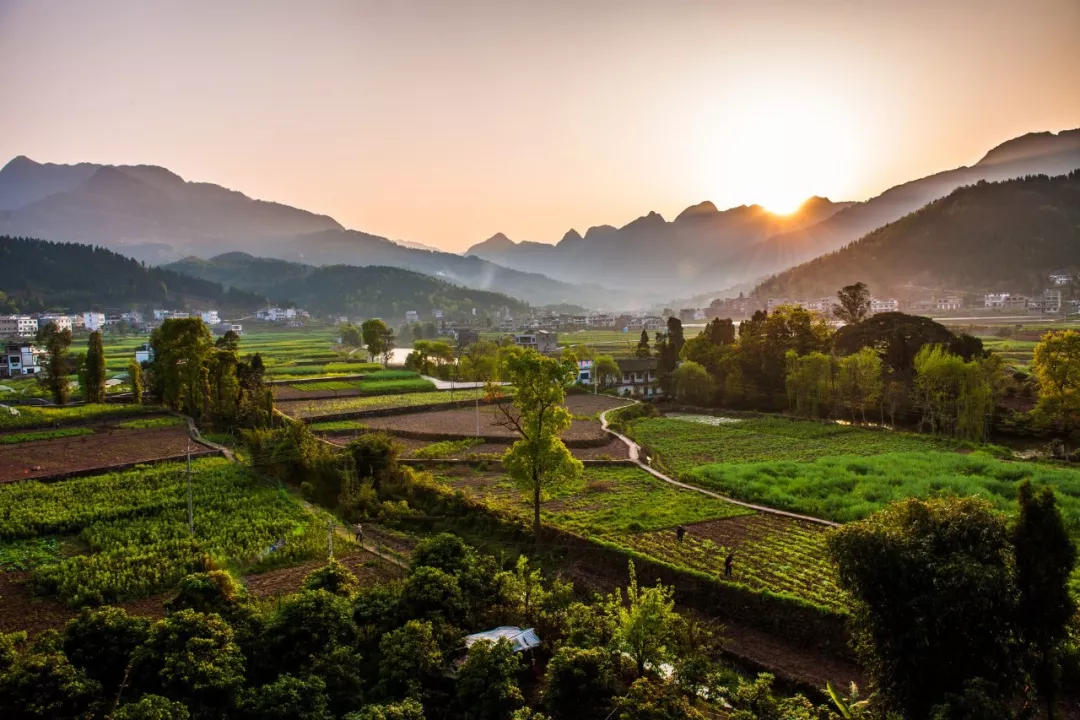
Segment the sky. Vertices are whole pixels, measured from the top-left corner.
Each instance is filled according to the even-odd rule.
[[[755,203],[784,212],[809,195],[861,201],[903,181],[974,162],[992,146],[1026,132],[1080,128],[1080,0],[533,0],[215,1],[0,0],[0,164],[20,154],[41,162],[162,165],[190,180],[213,182],[264,199],[331,215],[348,228],[459,251],[500,231],[516,240],[557,242],[569,228],[624,224],[654,209],[670,219],[688,205],[711,199],[720,208]]]

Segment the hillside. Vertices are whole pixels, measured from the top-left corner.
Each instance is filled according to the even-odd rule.
[[[144,303],[165,307],[213,307],[224,311],[253,309],[266,302],[260,295],[237,288],[226,290],[221,284],[191,277],[160,268],[146,267],[137,261],[103,248],[71,243],[59,243],[0,235],[0,291],[8,296],[7,307],[0,310],[27,312],[50,310],[80,311],[87,310],[117,310]]]
[[[580,288],[527,271],[510,270],[476,258],[469,258],[344,228],[332,218],[272,202],[264,202],[214,184],[187,181],[165,168],[150,166],[114,166],[85,163],[76,165],[42,164],[20,155],[0,169],[0,233],[15,236],[37,237],[102,246],[151,264],[162,264],[189,256],[207,257],[231,250],[316,265],[333,264],[394,266],[429,274],[474,288],[508,293],[533,304],[575,302],[592,306],[634,304],[637,294],[614,295],[594,283]]]
[[[517,314],[525,313],[527,305],[507,295],[465,288],[419,273],[392,267],[335,265],[319,267],[253,256],[243,253],[229,253],[206,260],[188,258],[167,266],[170,270],[244,289],[259,292],[273,301],[292,301],[311,311],[328,314],[347,314],[351,316],[378,316],[396,321],[404,319],[406,311],[415,310],[428,319],[433,308],[443,309],[446,319],[460,319],[471,315],[473,307],[481,314],[492,313],[505,307]]]
[[[878,295],[888,294],[905,284],[956,291],[1035,291],[1045,286],[1047,274],[1060,269],[1080,266],[1080,169],[1067,176],[1039,176],[963,187],[909,215],[872,232],[843,249],[795,267],[762,283],[754,292],[760,297],[813,297],[831,294],[838,288],[861,279]]]
[[[836,250],[878,228],[895,221],[937,199],[944,197],[958,188],[984,181],[994,182],[1032,175],[1063,176],[1080,166],[1080,129],[1057,133],[1034,133],[1010,140],[992,149],[975,165],[947,171],[896,186],[867,201],[853,205],[818,223],[793,232],[775,236],[747,247],[712,270],[728,276],[728,282],[736,282],[733,272],[742,273],[744,278],[752,278],[779,271]]]

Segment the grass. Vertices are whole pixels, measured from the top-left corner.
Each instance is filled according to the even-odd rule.
[[[0,445],[5,444],[16,444],[28,442],[94,434],[93,429],[77,427],[75,428],[65,428],[33,432],[15,433],[0,435]]]
[[[362,382],[358,389],[363,396],[371,396],[414,393],[426,393],[435,390],[436,386],[431,381],[420,378],[394,379],[367,381]]]
[[[428,405],[437,405],[466,400],[482,399],[487,396],[483,388],[448,391],[415,392],[406,394],[350,397],[315,400],[300,400],[278,401],[277,406],[286,414],[301,418],[316,418],[322,416],[379,409],[389,409]],[[503,387],[503,393],[512,394],[513,388]]]
[[[469,438],[460,440],[449,440],[432,443],[413,452],[410,457],[424,459],[433,459],[451,457],[458,453],[465,452],[478,445],[483,444],[484,440],[481,438]]]
[[[77,607],[144,597],[174,586],[184,575],[206,567],[208,557],[216,566],[248,571],[298,563],[325,554],[326,533],[323,523],[305,510],[288,494],[258,483],[244,467],[217,458],[193,461],[195,534],[190,537],[187,520],[187,484],[183,464],[165,464],[50,484],[29,481],[0,486],[0,541],[16,555],[29,542],[74,534],[90,553],[38,563],[30,577],[31,586],[37,593],[53,596]],[[280,549],[270,550],[275,541],[281,541]]]
[[[26,406],[0,408],[0,430],[27,428],[103,421],[118,418],[127,417],[156,412],[160,412],[159,408],[146,405],[124,404],[96,404],[62,407],[48,407]]]
[[[6,542],[0,541],[0,572],[29,570],[40,565],[56,562],[60,556],[60,545],[56,537],[32,538]]]
[[[158,417],[126,421],[118,424],[117,427],[128,429],[145,429],[162,428],[186,425],[186,421],[182,418],[171,416],[166,417]]]
[[[367,429],[367,426],[359,421],[353,420],[339,420],[335,421],[324,421],[311,423],[310,429],[315,432],[323,432],[325,433],[363,431]]]
[[[408,370],[387,370],[383,369],[368,373],[365,377],[365,382],[376,380],[392,380],[413,379],[420,378],[420,374],[416,372]]]
[[[322,380],[322,381],[291,384],[286,385],[291,389],[303,392],[323,392],[338,391],[357,390],[360,388],[361,382],[357,380]]]
[[[698,466],[713,463],[733,463],[783,461],[811,461],[824,457],[842,455],[869,456],[892,452],[944,451],[973,447],[956,441],[924,435],[784,418],[773,416],[721,419],[710,416],[694,416],[694,420],[676,417],[644,418],[627,423],[627,433],[650,451],[661,466],[680,476]]]

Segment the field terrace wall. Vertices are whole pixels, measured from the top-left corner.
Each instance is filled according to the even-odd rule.
[[[833,656],[851,658],[846,614],[816,605],[793,595],[754,590],[738,583],[725,582],[705,573],[667,563],[604,540],[588,538],[546,525],[543,529],[545,544],[575,553],[588,552],[590,567],[607,576],[625,578],[628,560],[634,560],[639,579],[648,583],[658,580],[676,588],[676,601],[680,606],[747,625],[777,636],[792,640]],[[532,532],[526,522],[508,517],[434,481],[417,480],[408,484],[410,504],[424,512],[429,518],[445,516],[481,529],[520,545],[532,545]]]

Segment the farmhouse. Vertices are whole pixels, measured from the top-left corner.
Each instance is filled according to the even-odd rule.
[[[221,321],[217,310],[206,310],[199,313],[202,320],[206,325],[211,326],[219,324]]]
[[[15,337],[29,337],[34,335],[39,327],[36,319],[28,315],[9,315],[7,316],[0,316],[0,336]]]
[[[875,314],[887,312],[895,312],[899,310],[899,302],[895,299],[884,299],[872,298],[870,310],[871,314]]]
[[[103,312],[83,312],[83,326],[88,330],[92,332],[101,331],[104,327],[106,323],[106,318]]]
[[[14,377],[22,375],[35,375],[41,371],[41,362],[45,359],[46,352],[29,343],[4,343],[4,355],[0,359],[0,377]]]
[[[1049,279],[1052,284],[1056,286],[1064,286],[1069,284],[1074,274],[1066,270],[1061,270],[1050,274]]]
[[[1060,313],[1062,306],[1062,294],[1060,290],[1052,289],[1046,289],[1042,295],[1031,299],[1028,303],[1028,312],[1037,313],[1053,314]]]
[[[615,389],[618,394],[627,396],[656,397],[662,394],[657,384],[657,374],[658,362],[656,358],[632,358],[616,360],[620,370],[620,379]]]
[[[44,314],[37,317],[37,326],[39,330],[50,324],[54,324],[59,331],[72,330],[72,317],[60,314]]]
[[[1025,310],[1028,304],[1029,298],[1023,295],[1012,293],[987,293],[984,297],[984,306],[986,309],[1001,310]]]
[[[541,353],[551,353],[557,351],[557,333],[544,331],[539,331],[534,333],[515,335],[514,340],[515,344],[526,349],[534,349]]]

